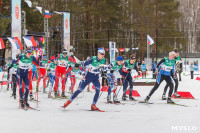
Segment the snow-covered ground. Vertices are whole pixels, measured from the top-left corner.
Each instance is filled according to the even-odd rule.
[[[167,102],[161,100],[162,93],[165,85],[165,80],[151,98],[150,101],[155,103],[149,105],[128,101],[121,101],[126,105],[115,105],[105,104],[107,93],[104,92],[97,104],[98,107],[107,112],[99,112],[85,111],[90,109],[94,94],[94,91],[87,93],[87,89],[76,98],[71,105],[64,110],[60,109],[60,106],[67,100],[48,99],[46,94],[39,92],[39,103],[38,108],[42,111],[36,111],[30,110],[26,111],[19,109],[19,101],[12,98],[10,98],[12,92],[3,92],[7,89],[5,85],[1,90],[0,95],[0,132],[3,133],[74,133],[122,133],[126,132],[137,133],[169,133],[173,132],[188,133],[200,133],[200,104],[198,99],[200,99],[200,86],[199,88],[200,81],[190,79],[190,76],[182,76],[182,80],[179,84],[179,91],[189,91],[198,100],[174,99],[175,102],[191,106],[187,107],[165,104]],[[150,86],[135,86],[134,89],[138,91],[141,97],[135,99],[139,100],[143,100],[149,92],[152,87]],[[36,102],[29,102],[32,107],[36,107],[37,106]],[[120,101],[121,99],[122,90],[119,95]],[[197,74],[193,77],[196,78]],[[147,79],[143,80],[147,82]]]

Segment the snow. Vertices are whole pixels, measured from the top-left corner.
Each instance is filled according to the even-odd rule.
[[[64,111],[60,108],[66,100],[48,99],[46,94],[39,92],[39,101],[38,108],[42,111],[36,111],[30,110],[26,111],[19,109],[19,101],[10,97],[11,93],[10,91],[4,92],[7,86],[3,86],[0,93],[0,129],[1,133],[50,133],[62,133],[66,132],[75,133],[122,133],[126,132],[141,133],[189,133],[200,133],[200,117],[199,113],[200,109],[199,100],[179,99],[174,99],[175,102],[182,104],[192,106],[188,107],[164,104],[167,102],[161,100],[162,93],[165,85],[165,80],[153,95],[150,100],[153,104],[145,105],[147,104],[140,104],[136,102],[126,101],[121,101],[126,105],[115,105],[105,104],[107,93],[104,91],[101,97],[97,104],[98,107],[107,112],[99,112],[85,111],[90,109],[94,94],[94,91],[88,93],[86,88],[84,92],[82,92]],[[196,99],[200,99],[200,89],[199,87],[200,81],[195,80],[197,74],[192,81],[189,76],[182,76],[182,80],[179,84],[179,91],[189,91]],[[139,100],[143,100],[149,92],[152,86],[135,86],[134,89],[140,93],[141,97],[135,99]],[[33,107],[37,107],[37,103],[29,101],[30,105]],[[121,100],[122,89],[118,98]],[[71,94],[67,93],[65,94],[69,95]]]

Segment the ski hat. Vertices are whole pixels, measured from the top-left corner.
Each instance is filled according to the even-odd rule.
[[[79,66],[78,62],[77,64],[76,62],[75,67],[78,68]]]
[[[63,54],[67,54],[67,50],[64,49],[62,53]]]
[[[172,51],[170,53],[169,51],[169,56],[174,55],[176,54],[174,53],[176,52]]]
[[[103,54],[105,54],[105,52],[104,48],[98,48],[98,53]]]
[[[47,58],[47,57],[44,53],[43,58]]]
[[[54,60],[56,59],[55,56],[53,56],[49,59]]]
[[[131,61],[132,60],[136,59],[135,53],[134,55],[133,53],[130,57]]]
[[[117,61],[123,61],[123,57],[122,56],[118,56],[117,59]]]
[[[179,51],[176,47],[173,51],[176,53],[179,53]]]

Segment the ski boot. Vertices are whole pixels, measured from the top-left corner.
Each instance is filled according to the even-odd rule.
[[[167,99],[167,103],[172,104],[174,104],[174,100],[173,102],[170,97]]]
[[[111,98],[111,96],[109,94],[107,97],[107,103],[112,103]]]
[[[46,93],[46,88],[43,88],[43,93]]]
[[[60,97],[57,92],[56,90],[54,93],[54,97],[56,98],[60,98]]]
[[[14,99],[16,99],[16,94],[13,94]]]
[[[91,106],[91,110],[94,111],[99,111],[99,107],[98,109],[95,104],[92,104]]]
[[[126,97],[127,98],[125,93],[124,95],[123,93],[122,100],[125,101],[126,101]]]
[[[162,100],[166,100],[167,99],[165,95],[162,95]]]
[[[113,101],[116,105],[117,104],[121,102],[118,100],[116,95],[114,95],[113,97]]]
[[[24,108],[25,106],[24,101],[22,100],[20,100],[20,104],[21,108]]]
[[[130,93],[129,96],[129,100],[133,101],[137,101],[137,100],[133,98],[132,93]]]
[[[61,98],[65,98],[66,99],[67,98],[64,91],[63,93],[62,91]]]
[[[174,96],[177,97],[181,97],[179,94],[175,93],[174,92]]]
[[[26,107],[30,107],[29,102],[28,104],[28,100],[24,100],[24,103]]]
[[[71,102],[69,99],[66,103],[65,101],[63,108],[66,108]]]
[[[6,91],[9,91],[9,87],[8,85]]]
[[[53,95],[52,97],[51,92],[49,92],[48,97],[49,98],[53,98]]]
[[[72,94],[73,94],[73,89],[72,91],[71,87],[69,87],[69,93]]]
[[[147,96],[144,101],[145,101],[147,104],[150,98],[150,96]]]
[[[29,96],[30,97],[30,101],[33,101],[34,99],[33,94],[31,92]]]

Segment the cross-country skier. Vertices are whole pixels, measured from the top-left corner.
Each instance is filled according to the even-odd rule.
[[[95,90],[96,92],[94,96],[93,102],[91,106],[91,110],[95,111],[99,111],[99,108],[96,107],[96,103],[99,97],[100,90],[100,86],[99,77],[101,65],[105,65],[106,63],[106,61],[104,57],[105,55],[105,50],[103,48],[99,48],[98,51],[98,56],[93,56],[82,65],[83,68],[86,67],[90,69],[91,70],[86,73],[85,72],[85,76],[83,76],[83,80],[80,82],[78,90],[74,92],[74,93],[70,99],[66,103],[65,102],[63,107],[65,108],[77,97],[79,93],[81,93],[88,84],[92,82],[95,87]]]
[[[29,71],[32,67],[32,63],[33,63],[37,66],[39,65],[39,61],[37,60],[36,59],[32,54],[32,50],[26,50],[26,53],[24,54],[19,55],[18,59],[19,61],[19,67],[17,73],[18,77],[19,76],[18,80],[17,80],[20,87],[20,99],[21,107],[24,108],[25,106],[29,107],[28,101],[29,89]],[[22,82],[26,83],[25,84],[25,97],[22,90]]]
[[[12,59],[13,58],[9,57],[9,60],[6,65],[7,68],[7,90],[9,90],[9,84],[11,80],[12,76],[12,72],[11,74],[10,69],[8,69],[11,65],[12,63]]]
[[[17,81],[17,74],[18,64],[18,60],[13,60],[11,65],[9,66],[8,70],[11,74],[12,72],[12,91],[13,91],[12,95],[14,98],[15,100],[16,98],[16,91],[17,83],[16,85]]]
[[[109,83],[109,87],[108,92],[107,101],[108,103],[112,103],[111,98],[111,93],[113,89],[113,102],[116,103],[120,103],[120,102],[117,98],[116,94],[117,86],[117,79],[120,78],[121,78],[121,76],[119,72],[123,65],[123,58],[122,56],[118,56],[116,61],[114,61],[109,65],[110,71],[107,72],[107,78]]]
[[[70,58],[70,61],[68,61],[68,68],[66,74],[65,85],[67,83],[68,77],[71,79],[71,72],[73,67],[75,66],[76,60],[74,57],[74,55],[72,55],[68,58]],[[72,88],[69,88],[69,91],[72,91],[70,89]]]
[[[123,66],[120,72],[122,76],[123,80],[123,93],[122,100],[125,101],[126,99],[126,95],[128,84],[129,81],[130,88],[129,93],[130,91],[129,95],[129,99],[131,100],[134,100],[135,102],[135,100],[132,95],[133,85],[133,80],[131,74],[131,70],[134,69],[137,71],[137,72],[139,76],[138,68],[136,64],[136,58],[134,54],[130,56],[130,59],[126,60],[123,64]]]
[[[70,90],[73,95],[75,85],[77,80],[75,79],[80,78],[82,78],[81,73],[82,73],[82,69],[78,63],[75,64],[75,65],[68,68],[67,72],[68,74],[70,70],[71,74],[70,75],[71,85]]]
[[[46,70],[50,62],[48,61],[50,60],[48,60],[46,55],[43,55],[43,58],[40,60],[39,73],[37,84],[37,88],[39,89],[39,84],[42,77],[43,79],[43,92],[45,93],[46,92],[45,87],[46,89],[46,84],[47,76],[46,78],[47,74],[47,71]]]
[[[70,56],[67,56],[67,52],[65,49],[58,57],[58,64],[55,71],[55,82],[54,89],[55,93],[54,94],[55,98],[58,98],[59,97],[58,90],[57,92],[58,88],[59,78],[61,78],[62,86],[62,92],[61,96],[62,98],[66,98],[65,94],[65,90],[66,76],[66,70],[68,66],[69,61],[72,61]]]
[[[37,80],[38,78],[37,72],[37,68],[33,63],[32,70],[32,80],[33,80],[35,76]]]
[[[174,72],[176,61],[174,58],[175,58],[175,52],[173,51],[169,53],[169,58],[166,57],[161,60],[158,64],[156,70],[156,74],[158,71],[159,66],[160,68],[160,69],[157,80],[156,79],[156,83],[155,85],[152,89],[147,97],[146,96],[145,102],[149,102],[148,101],[152,95],[158,88],[164,79],[166,81],[170,88],[168,96],[167,103],[175,103],[171,100],[171,96],[173,92],[173,79],[172,79],[174,76],[175,72]],[[171,73],[172,71],[172,75]]]
[[[179,54],[179,53],[178,49],[174,49],[175,55],[176,64],[175,67],[175,75],[173,77],[174,83],[175,81],[174,95],[176,97],[180,97],[179,93],[178,95],[177,93],[179,81],[178,82],[177,72],[178,74],[177,69],[177,65],[180,65],[181,61]],[[164,89],[163,95],[162,96],[162,100],[166,100],[166,95],[165,97],[166,93],[166,92],[169,86],[167,83]]]
[[[50,58],[52,62],[50,64],[48,69],[49,73],[49,76],[50,80],[49,78],[51,85],[51,86],[49,90],[48,98],[52,98],[51,92],[52,92],[53,87],[55,79],[55,71],[58,61],[57,57],[56,59],[55,56],[53,56]]]

